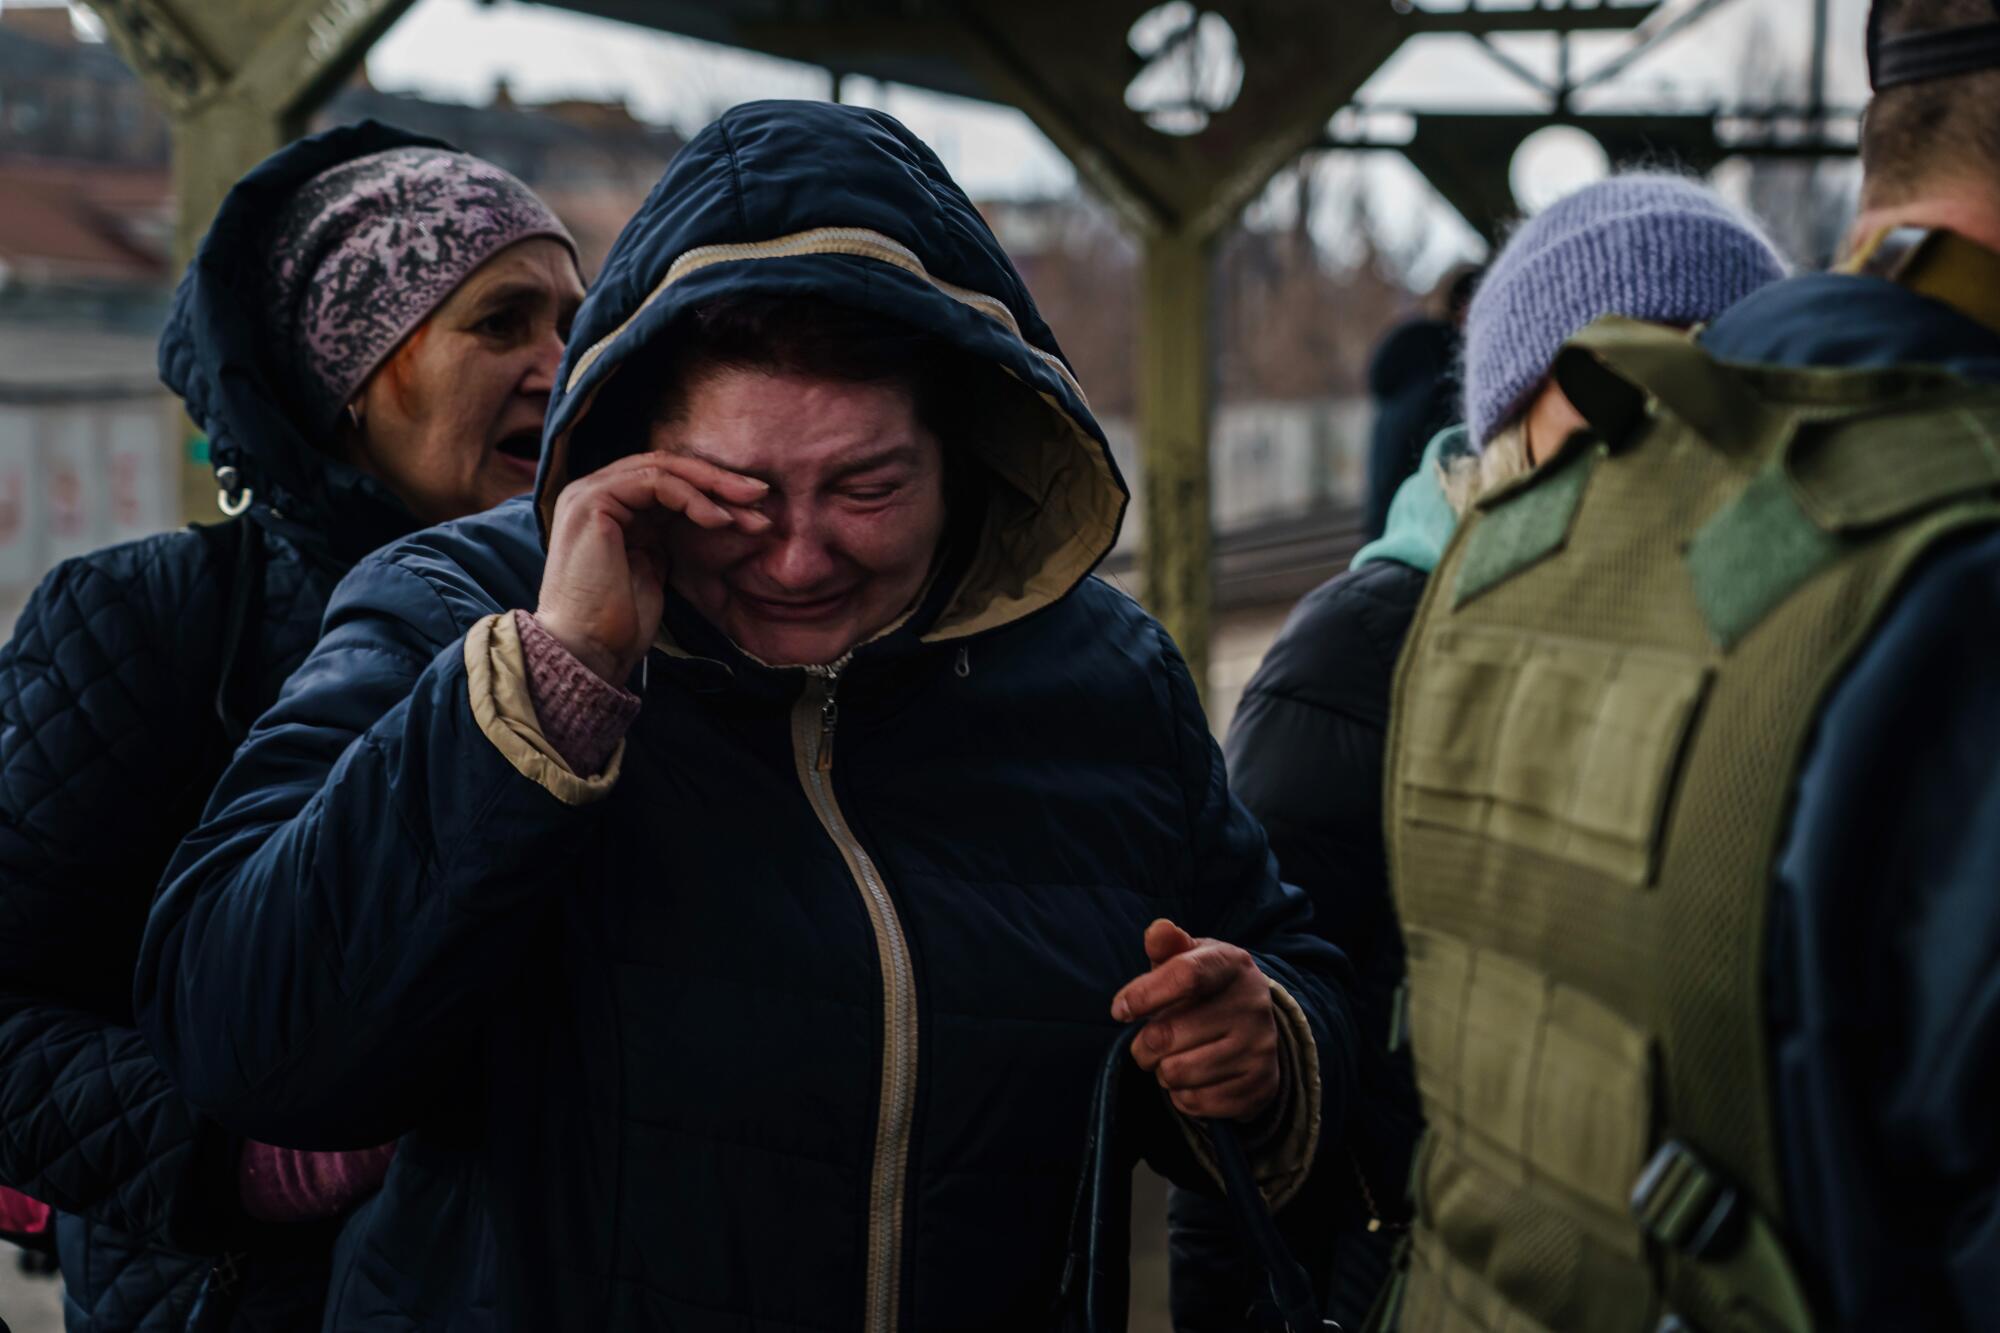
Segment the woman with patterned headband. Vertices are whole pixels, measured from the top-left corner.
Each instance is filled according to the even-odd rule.
[[[327,1298],[331,1222],[377,1188],[392,1160],[389,1146],[346,1153],[291,1152],[244,1141],[192,1109],[132,1027],[131,974],[145,916],[170,852],[196,821],[230,754],[312,645],[333,585],[368,550],[430,523],[476,512],[528,488],[556,363],[582,291],[572,240],[545,205],[508,173],[434,141],[367,123],[303,140],[267,160],[232,189],[180,289],[160,349],[162,375],[206,434],[229,522],[111,548],[62,564],[40,586],[0,656],[0,1181],[51,1208],[70,1330],[317,1330]]]

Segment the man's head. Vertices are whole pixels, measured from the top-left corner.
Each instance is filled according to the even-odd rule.
[[[907,614],[927,585],[947,525],[947,446],[971,388],[963,363],[928,340],[882,320],[809,298],[740,298],[702,307],[688,320],[656,382],[662,390],[650,416],[649,447],[695,456],[770,484],[761,511],[773,522],[762,534],[671,524],[666,537],[670,587],[752,656],[773,664],[828,664]]]
[[[1983,201],[1977,208],[1990,214],[1989,230],[2000,234],[2000,68],[1985,68],[1887,85],[1873,99],[1864,118],[1861,140],[1864,181],[1862,200],[1863,222],[1856,232],[1879,230],[1884,213],[1944,201]],[[1991,0],[1876,0],[1871,33],[1884,47],[1899,40],[2000,22],[2000,7]],[[1904,222],[1968,229],[1949,217],[1892,218],[1886,225]],[[1970,238],[1995,243],[1975,233]]]

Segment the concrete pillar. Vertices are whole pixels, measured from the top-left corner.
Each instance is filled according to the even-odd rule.
[[[190,260],[227,190],[255,164],[298,135],[311,114],[360,63],[370,47],[415,0],[123,0],[85,0],[103,22],[113,45],[170,112],[173,135],[173,178],[177,206],[176,257],[181,266]],[[176,442],[183,520],[210,521],[220,517],[212,473]]]
[[[172,117],[173,183],[177,209],[175,247],[177,269],[189,263],[226,193],[241,175],[297,135],[288,118],[235,97],[221,96],[180,111]],[[176,411],[180,517],[183,522],[213,523],[222,519],[217,487],[210,464],[191,450],[199,430],[185,415]]]
[[[1143,597],[1183,651],[1198,687],[1206,692],[1212,610],[1209,429],[1212,408],[1210,343],[1212,296],[1211,241],[1168,231],[1144,236],[1139,328],[1138,425],[1144,523],[1142,545]]]

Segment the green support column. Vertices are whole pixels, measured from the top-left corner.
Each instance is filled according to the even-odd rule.
[[[266,109],[225,95],[172,116],[173,185],[177,210],[175,244],[176,261],[184,266],[192,257],[227,191],[250,168],[297,135],[293,124]]]
[[[317,106],[359,65],[368,50],[414,0],[118,0],[87,0],[122,56],[169,112],[172,124],[177,262],[190,260],[228,189],[254,165],[299,134]],[[207,463],[194,461],[176,442],[182,520],[211,521],[220,517],[214,480]]]
[[[1143,597],[1183,651],[1198,687],[1206,694],[1212,603],[1209,432],[1211,405],[1210,319],[1212,271],[1209,239],[1157,232],[1144,237],[1140,317],[1138,395],[1143,517],[1142,547]]]
[[[176,266],[184,268],[193,255],[229,188],[250,168],[297,135],[293,126],[268,110],[234,97],[220,96],[172,115],[173,185],[177,209],[175,243]],[[215,523],[222,518],[215,475],[206,459],[194,456],[188,447],[198,439],[197,426],[176,409],[180,517],[183,522]]]

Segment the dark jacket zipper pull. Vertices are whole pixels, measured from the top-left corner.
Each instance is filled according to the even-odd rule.
[[[817,770],[823,774],[831,771],[833,741],[838,718],[837,703],[831,683],[821,711],[821,729],[817,760]]]

